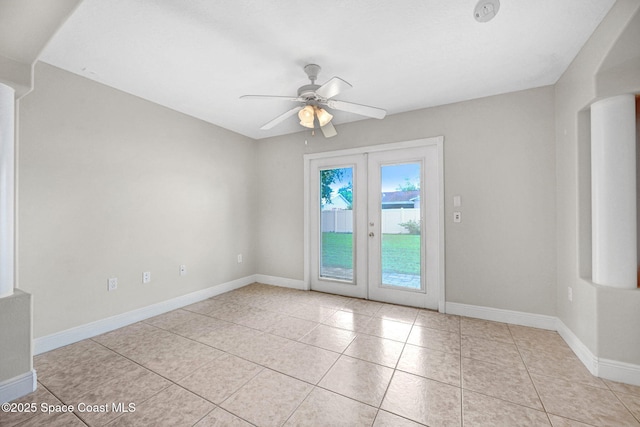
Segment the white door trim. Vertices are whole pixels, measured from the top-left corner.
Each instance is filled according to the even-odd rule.
[[[438,136],[413,140],[355,148],[307,154],[303,156],[304,168],[304,290],[311,290],[310,251],[310,203],[311,199],[309,186],[310,182],[309,172],[311,160],[315,159],[360,154],[399,149],[436,145],[438,150],[438,169],[440,185],[439,192],[439,270],[438,286],[439,296],[438,311],[445,312],[445,265],[444,188],[444,151],[443,146],[444,136]]]

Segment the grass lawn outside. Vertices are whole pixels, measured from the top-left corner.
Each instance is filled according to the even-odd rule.
[[[322,266],[332,268],[342,268],[353,269],[353,233],[342,233],[324,232],[322,235]]]
[[[398,234],[384,234],[382,237],[382,269],[383,273],[394,273],[401,274],[420,275],[420,235]],[[335,233],[327,232],[322,234],[322,263],[323,267],[353,268],[353,234],[349,233]]]

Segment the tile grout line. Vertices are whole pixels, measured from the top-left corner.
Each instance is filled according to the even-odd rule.
[[[548,411],[544,402],[541,397],[535,382],[532,377],[532,373],[530,372],[529,367],[525,361],[521,351],[520,347],[514,337],[510,326],[507,324],[510,333],[514,342],[516,349],[518,352],[527,372],[527,374],[532,384],[549,422],[553,427],[553,423],[551,421],[550,415],[554,415],[563,418],[568,419],[585,424],[590,425],[583,421],[568,417],[569,416],[551,413]],[[568,382],[572,384],[575,383],[601,390],[605,390],[603,388],[597,387],[577,381],[560,378],[563,381]],[[553,376],[544,374],[535,374],[544,377],[554,378]],[[619,399],[615,393],[611,390],[610,390],[609,386],[605,383],[608,391],[611,391],[614,396]],[[626,410],[630,412],[628,408],[621,402]],[[635,418],[632,412],[631,415]]]
[[[242,356],[234,354],[228,351],[220,349],[216,347],[210,346],[212,348],[222,351],[222,352],[249,362],[261,367],[262,369],[251,378],[245,382],[233,393],[222,401],[221,403],[223,403],[237,393],[247,384],[253,379],[266,369],[286,376],[295,380],[304,382],[311,385],[311,389],[300,403],[291,413],[287,419],[288,420],[299,407],[308,397],[315,388],[319,388],[335,393],[335,392],[320,387],[316,384],[310,383],[306,381],[301,379],[269,367],[261,363],[257,363]],[[191,392],[206,400],[237,417],[249,422],[237,414],[227,410],[219,405],[192,391]],[[267,333],[267,332],[236,323],[235,322],[222,319],[220,319],[228,322],[234,325],[242,326],[251,329],[258,331],[262,333]],[[299,341],[291,340],[285,337],[281,338],[287,339],[292,342],[297,342],[302,344],[307,345],[324,350],[331,351],[321,347]],[[318,382],[319,383],[340,358],[339,356],[332,365]],[[323,323],[313,322],[318,324],[311,330],[314,330]],[[333,352],[343,356],[344,351],[341,353]],[[167,331],[172,333],[178,334],[172,331]],[[212,316],[207,316],[217,319],[219,319]],[[207,345],[196,340],[193,341],[198,342]],[[348,348],[348,344],[344,349]],[[309,333],[300,338],[301,339]],[[355,336],[349,344],[350,345]],[[189,392],[191,390],[185,389]]]
[[[378,412],[380,411],[386,397],[391,384],[398,370],[397,368],[403,355],[407,345],[410,336],[413,329],[415,325],[415,319],[404,342],[403,343],[403,347],[393,369],[391,377],[383,394],[382,398],[378,407]],[[376,416],[377,419],[377,413]]]
[[[249,382],[255,378],[266,369],[288,377],[298,381],[305,382],[312,387],[299,404],[293,410],[289,415],[283,424],[291,417],[308,397],[315,387],[315,385],[300,379],[284,373],[280,372],[265,365],[261,363],[257,363],[254,361],[247,359],[243,357],[215,347],[209,346],[221,351],[226,354],[236,357],[254,364],[261,367],[262,369],[256,373],[256,374],[246,381],[239,387],[230,395],[219,403],[222,404],[233,396],[240,392],[240,390],[246,386]],[[240,415],[230,411],[219,405],[207,399],[202,396],[198,395],[200,397],[210,402],[220,409],[229,413],[253,425],[254,424],[244,418]],[[248,326],[239,324],[232,321],[224,320],[232,324],[249,328],[258,331],[262,333],[268,333]],[[285,337],[280,337],[293,342],[298,342],[289,339]],[[312,328],[315,329],[319,324]],[[194,340],[198,343],[200,341]],[[216,317],[210,316],[208,316],[214,318]],[[197,395],[194,391],[193,393]],[[248,305],[246,306],[253,307]]]
[[[193,427],[201,421],[212,413],[218,406],[214,404],[214,408],[213,408],[199,419],[194,423],[190,426]]]
[[[310,383],[307,381],[295,377],[291,375],[277,370],[265,365],[261,363],[257,363],[254,361],[240,355],[238,355],[228,351],[229,350],[224,350],[196,340],[185,336],[184,337],[193,341],[207,346],[214,349],[218,350],[222,352],[246,361],[257,365],[258,366],[262,367],[262,370],[249,380],[236,390],[236,392],[238,391],[252,379],[265,369],[267,369],[278,373],[299,381],[305,382],[313,387],[318,387],[328,391],[334,392],[333,391],[320,387],[316,384]],[[292,342],[296,342],[305,345],[309,345],[309,346],[323,350],[332,352],[340,355],[340,356],[344,354],[344,351],[341,353],[336,352],[313,344],[302,342],[298,340],[292,340],[285,337],[281,337],[288,340]],[[243,325],[236,323],[235,322],[226,320],[207,315],[209,317],[214,318],[219,320],[223,320],[230,323],[230,324],[249,328],[250,329],[263,333],[268,333],[263,331]],[[318,382],[319,383],[340,358],[339,356],[336,360]],[[164,329],[154,325],[149,325],[156,327],[156,328],[164,330],[170,333],[173,333],[179,336],[183,336],[173,331],[172,331]],[[312,330],[312,331],[316,329],[318,326],[322,325],[322,323],[318,323]],[[354,337],[350,342],[345,349],[351,344],[356,337]],[[308,333],[301,337],[300,339],[304,338],[304,336],[308,335]],[[185,377],[189,375],[193,374],[193,372],[189,373]],[[209,401],[215,405],[220,406],[213,402]],[[349,332],[354,332],[355,334],[355,331],[351,331]],[[176,383],[176,385],[180,386],[180,385]],[[205,397],[198,395],[203,398]],[[192,393],[197,394],[197,393],[192,392]],[[226,401],[230,396],[225,400]],[[330,325],[326,325],[324,326],[328,326]],[[205,400],[207,400],[206,397]],[[198,313],[201,314],[203,313]],[[205,315],[207,314],[202,314]],[[311,332],[310,330],[309,333]],[[217,356],[220,357],[222,356]],[[147,369],[149,368],[144,368]],[[186,390],[189,391],[191,390]],[[340,393],[335,393],[338,394]],[[348,396],[343,396],[346,397]],[[236,415],[238,414],[233,414]]]
[[[68,405],[68,403],[66,403],[57,395],[43,383],[39,381],[38,381],[42,387],[64,405]],[[73,411],[72,413],[76,418],[77,419],[85,425],[88,426],[90,425],[86,422]],[[17,426],[27,423],[32,417],[29,418],[17,424]]]
[[[137,365],[143,369],[152,373],[172,383],[166,387],[160,389],[156,392],[152,394],[145,399],[140,402],[142,404],[147,402],[154,397],[167,390],[171,387],[175,386],[179,387],[188,392],[192,394],[197,395],[197,394],[181,386],[181,385],[167,377],[149,368],[111,348],[99,342],[95,341],[98,344]],[[107,422],[110,423],[119,418],[125,415],[125,413],[122,413]],[[94,340],[91,338],[92,342]],[[188,373],[185,377],[189,375]]]
[[[631,415],[634,419],[640,423],[640,416],[636,416],[631,410],[618,395],[615,391],[611,390],[610,386],[605,383],[605,385],[607,385],[608,389],[622,405]],[[635,395],[630,395],[633,396]]]
[[[525,361],[519,346],[513,334],[511,327],[507,323],[507,328],[512,339],[517,352],[527,373],[527,375],[534,389],[545,414],[550,425],[550,426],[554,426],[552,422],[544,402],[541,397],[535,382],[532,377],[527,364]]]
[[[336,391],[325,388],[319,385],[337,363],[342,356],[351,357],[357,360],[360,360],[367,363],[371,363],[377,366],[388,368],[390,367],[384,365],[362,359],[355,357],[350,356],[345,354],[346,350],[351,346],[358,336],[363,335],[370,336],[382,339],[386,339],[385,338],[373,336],[365,333],[341,328],[331,325],[321,323],[319,324],[331,327],[336,327],[337,329],[346,330],[355,334],[355,335],[348,344],[331,366],[323,375],[319,381],[314,385],[312,390],[315,390],[316,388],[321,389],[326,391],[360,403],[368,406],[376,410],[376,416],[374,417],[373,424],[381,409],[380,408],[392,379],[396,370],[394,366],[393,372],[388,384],[378,406],[373,406],[368,403],[349,396],[343,394]],[[379,317],[373,316],[369,316],[371,322],[374,318],[385,319]],[[395,366],[397,367],[401,355],[396,362]],[[403,343],[403,351],[406,344],[406,339]],[[407,335],[407,340],[410,333],[410,331]],[[289,418],[294,414],[292,413]],[[405,321],[400,323],[406,323]],[[313,345],[312,343],[307,345]],[[351,312],[357,314],[359,313]],[[397,342],[399,341],[391,340]],[[413,329],[413,323],[412,326]]]
[[[282,424],[279,425],[284,426],[288,421],[309,397],[314,390],[315,390],[315,386],[312,386],[311,388],[300,402],[289,414]]]
[[[112,352],[125,359],[145,370],[159,376],[164,379],[170,382],[174,385],[178,386],[182,388],[181,386],[170,379],[142,365],[136,361],[105,345],[99,342],[94,340],[93,337],[86,340],[87,341],[91,341],[100,346],[111,352]],[[140,403],[144,403],[146,402],[160,393],[168,389],[171,385],[160,389],[155,393],[154,393],[147,398],[142,400]],[[58,396],[55,394],[41,381],[39,382],[42,386],[57,399],[64,404],[68,404]],[[109,423],[118,418],[119,418],[125,414],[121,413],[109,421]],[[82,394],[86,394],[91,392],[97,389],[101,385],[99,385],[94,388]],[[80,420],[84,422],[80,417],[76,415]],[[85,425],[89,425],[86,422]]]
[[[542,404],[543,410],[533,408],[524,404],[516,402],[511,401],[501,397],[497,397],[492,395],[487,394],[481,391],[466,389],[468,391],[475,393],[494,399],[502,401],[509,404],[540,412],[544,412],[547,416],[551,425],[552,425],[548,415],[556,415],[562,418],[570,419],[568,417],[550,413],[548,413],[540,397],[536,386],[532,379],[527,366],[523,358],[517,345],[510,328],[509,327],[509,332],[512,338],[514,346],[518,352],[518,354],[529,377],[539,399],[541,404]],[[486,363],[490,363],[494,365],[499,365],[499,364],[481,359],[479,359],[472,357],[468,357],[471,359]],[[467,335],[473,337],[480,338],[480,335]],[[485,340],[489,341],[502,342],[484,338]],[[585,424],[584,421],[578,421]],[[505,323],[507,327],[510,325]],[[543,376],[549,376],[545,375],[537,374]],[[503,323],[501,322],[493,322],[496,323]],[[461,336],[462,339],[462,333]]]

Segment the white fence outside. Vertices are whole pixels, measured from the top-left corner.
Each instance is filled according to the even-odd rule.
[[[385,209],[381,210],[382,216],[382,234],[408,234],[408,230],[398,224],[412,220],[416,222],[420,222],[420,209],[412,208],[401,208],[397,209]],[[344,210],[336,209],[334,210],[324,210],[321,214],[321,224],[322,232],[353,233],[353,210]]]

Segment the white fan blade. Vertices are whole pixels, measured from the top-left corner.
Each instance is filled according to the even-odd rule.
[[[241,98],[239,99],[259,99],[263,100],[276,99],[283,100],[296,101],[300,100],[297,97],[285,96],[261,95],[244,95],[239,97]]]
[[[352,87],[349,83],[342,79],[338,77],[333,77],[319,88],[315,92],[319,97],[327,99],[331,98],[335,96],[344,90],[348,89]]]
[[[329,108],[353,113],[360,115],[378,119],[383,119],[386,115],[386,110],[375,107],[368,106],[354,103],[336,100],[327,100],[326,104]]]
[[[337,132],[331,121],[324,126],[320,128],[325,138],[329,138],[337,135]]]
[[[304,106],[296,106],[267,123],[260,128],[262,130],[267,130],[272,128],[283,121],[299,112],[303,107]]]

